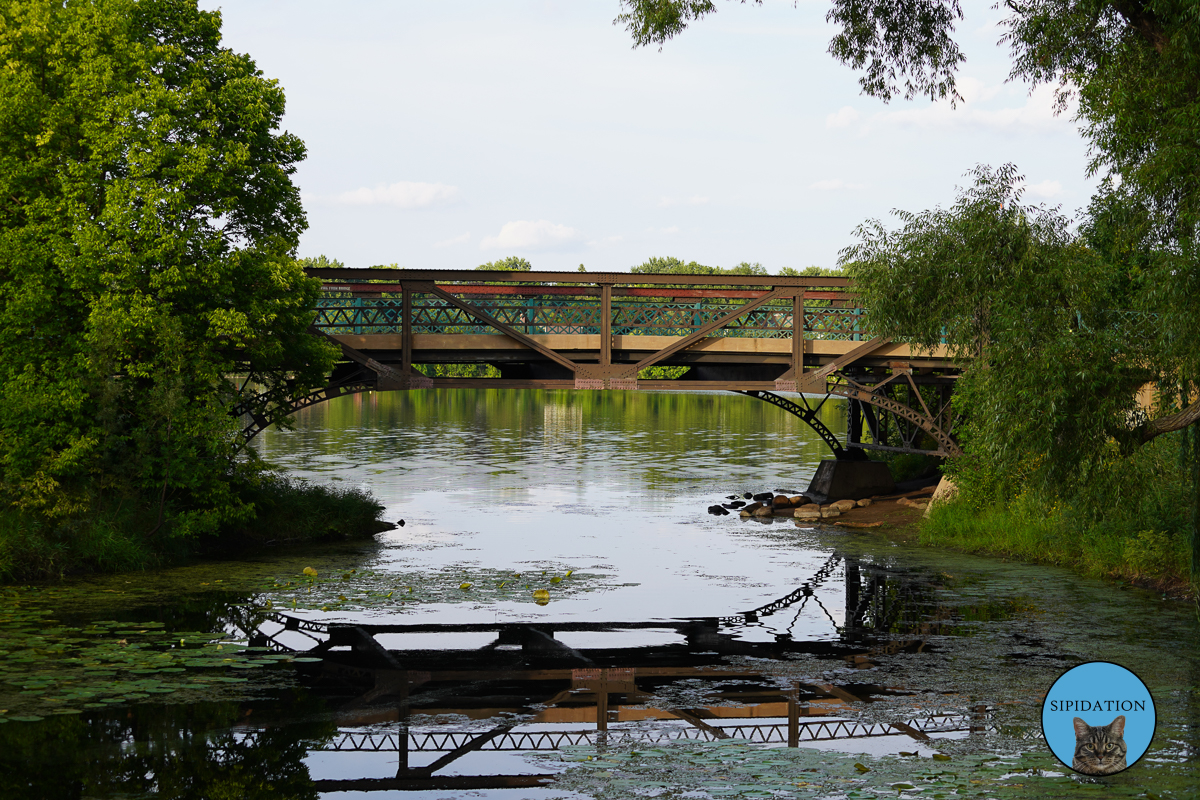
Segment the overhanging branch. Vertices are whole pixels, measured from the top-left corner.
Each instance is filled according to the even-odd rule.
[[[1193,403],[1176,413],[1149,421],[1139,427],[1141,444],[1144,444],[1163,434],[1183,429],[1200,421],[1200,400]]]

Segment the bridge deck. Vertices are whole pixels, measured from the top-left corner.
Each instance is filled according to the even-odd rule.
[[[412,338],[413,360],[418,363],[484,363],[544,358],[527,346],[506,337],[482,334],[414,334]],[[790,364],[792,353],[791,339],[769,339],[710,337],[671,359],[669,363],[755,363]],[[952,364],[946,348],[940,347],[931,353],[918,352],[905,343],[888,343],[858,363],[884,366],[891,361],[902,360],[929,367],[951,368]],[[534,334],[530,338],[577,361],[599,361],[601,348],[600,334]],[[643,335],[613,335],[611,345],[613,363],[634,363],[670,345],[679,337]],[[334,333],[333,338],[356,349],[374,353],[401,352],[404,337],[400,334],[352,334]],[[854,349],[862,341],[807,339],[803,343],[807,364],[823,364]]]

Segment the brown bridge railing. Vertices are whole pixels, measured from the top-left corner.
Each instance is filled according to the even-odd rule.
[[[574,286],[506,286],[439,283],[437,289],[469,299],[471,305],[524,334],[602,335],[605,331],[603,300]],[[613,287],[607,327],[613,335],[685,336],[707,324],[737,311],[746,302],[759,298],[768,292],[730,289],[666,289],[647,287]],[[325,284],[314,325],[328,334],[398,334],[403,332],[405,303],[402,285]],[[853,294],[843,291],[806,289],[801,295],[803,315],[800,327],[806,339],[861,341],[870,338],[865,313]],[[410,295],[412,332],[418,334],[498,334],[502,333],[467,311],[432,294],[416,291]],[[788,299],[771,301],[710,332],[712,337],[791,338],[795,326],[793,303]]]

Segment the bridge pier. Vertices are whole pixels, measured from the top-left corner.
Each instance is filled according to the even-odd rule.
[[[821,461],[806,493],[814,501],[822,504],[839,499],[858,499],[895,492],[895,485],[887,464],[881,461],[837,459],[827,459]]]

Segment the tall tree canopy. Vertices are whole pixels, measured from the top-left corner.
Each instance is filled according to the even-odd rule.
[[[1200,254],[1196,251],[1200,220],[1200,7],[1192,0],[1008,0],[1001,6],[1009,11],[1002,40],[1011,48],[1013,79],[1056,85],[1062,110],[1073,95],[1078,99],[1077,118],[1091,146],[1090,172],[1106,177],[1088,215],[1092,245],[1117,274],[1136,277],[1138,290],[1125,296],[1126,308],[1156,315],[1154,348],[1164,369],[1194,381],[1200,372]],[[887,101],[899,96],[956,99],[955,74],[964,57],[952,36],[963,16],[959,0],[831,0],[827,19],[839,27],[828,50],[840,62],[860,71],[863,92]],[[614,22],[627,26],[636,45],[662,44],[718,8],[715,0],[621,0],[621,13]],[[1145,436],[1200,420],[1200,403],[1196,403],[1164,425],[1147,425]],[[905,219],[907,233],[914,224],[931,223],[931,238],[948,219],[932,216]],[[1041,217],[1023,217],[1029,225]]]
[[[331,348],[305,333],[319,286],[297,267],[294,250],[306,220],[290,176],[306,151],[297,137],[278,131],[284,108],[283,90],[260,73],[251,59],[220,46],[220,14],[201,11],[192,0],[8,0],[0,5],[0,373],[0,488],[5,502],[49,517],[78,515],[104,497],[156,505],[160,528],[165,510],[177,533],[204,527],[239,509],[229,483],[237,424],[227,413],[238,391],[227,376],[251,375],[256,383],[298,392],[321,381],[333,363]]]
[[[892,231],[876,220],[858,228],[859,243],[844,250],[841,257],[862,296],[875,332],[931,349],[944,344],[966,367],[956,389],[955,409],[966,413],[967,428],[961,433],[969,458],[995,474],[1032,476],[1034,464],[1039,479],[1062,489],[1105,456],[1112,441],[1131,449],[1162,432],[1147,430],[1146,415],[1137,402],[1137,390],[1171,372],[1170,363],[1154,345],[1154,317],[1130,310],[1141,287],[1140,277],[1124,263],[1107,257],[1103,216],[1094,211],[1080,226],[1054,209],[1022,203],[1023,178],[1011,164],[998,169],[976,168],[953,206],[916,213],[896,211],[902,227]]]

